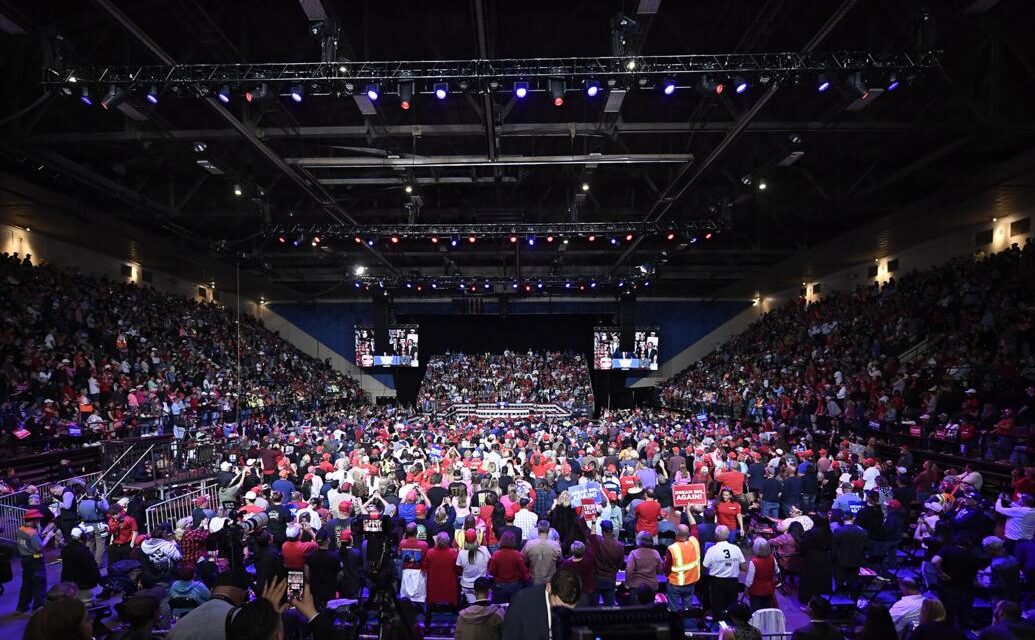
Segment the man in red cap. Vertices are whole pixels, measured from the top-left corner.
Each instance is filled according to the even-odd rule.
[[[15,533],[17,550],[21,561],[22,571],[22,578],[16,610],[18,614],[26,613],[30,607],[34,610],[45,605],[47,586],[46,568],[43,556],[43,549],[53,536],[53,532],[48,532],[46,537],[42,537],[38,529],[45,515],[37,509],[28,509],[23,517],[25,522]]]

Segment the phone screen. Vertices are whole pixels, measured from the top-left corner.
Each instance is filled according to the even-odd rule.
[[[289,601],[299,599],[302,597],[303,585],[303,571],[288,571],[287,584],[287,597]]]

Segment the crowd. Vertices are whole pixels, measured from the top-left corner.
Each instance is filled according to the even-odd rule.
[[[467,355],[460,353],[435,356],[430,359],[418,397],[418,405],[427,412],[448,404],[482,402],[535,403],[555,403],[567,409],[585,411],[593,407],[593,394],[586,361],[582,355],[556,352],[534,353],[520,353],[508,351],[500,355],[487,354]]]
[[[31,256],[0,255],[0,299],[5,300],[0,330],[0,455],[9,455],[19,443],[38,442],[40,447],[67,446],[102,438],[137,435],[148,425],[159,424],[167,433],[198,422],[208,424],[225,420],[247,420],[254,415],[295,417],[353,403],[363,395],[355,380],[334,371],[329,365],[304,355],[250,316],[242,314],[240,330],[240,382],[237,378],[237,317],[233,310],[214,303],[198,303],[151,288],[84,276],[73,271],[32,264]]]
[[[940,267],[858,287],[855,291],[826,293],[818,303],[797,299],[766,315],[745,331],[659,388],[662,404],[675,407],[722,409],[728,414],[753,420],[772,420],[826,428],[833,422],[854,422],[934,441],[934,447],[1016,464],[1029,464],[1030,425],[1035,411],[1035,313],[1035,249],[1030,242],[981,259],[960,257]],[[899,357],[917,344],[919,355],[904,363]]]

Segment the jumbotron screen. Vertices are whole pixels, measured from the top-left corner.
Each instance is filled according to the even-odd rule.
[[[419,367],[419,333],[417,325],[399,325],[388,327],[388,345],[375,345],[374,331],[372,327],[360,326],[355,327],[355,344],[356,364],[361,367]]]
[[[636,330],[634,334],[634,340],[633,351],[620,351],[620,332],[617,328],[599,327],[594,329],[594,366],[601,370],[657,370],[659,355],[659,338],[658,331],[654,329]]]

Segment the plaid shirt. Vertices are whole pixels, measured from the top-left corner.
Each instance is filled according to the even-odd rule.
[[[544,487],[536,491],[535,499],[531,509],[542,519],[545,518],[557,497],[557,494],[551,489]]]
[[[182,553],[181,565],[185,566],[193,566],[206,552],[206,541],[209,535],[207,531],[203,529],[192,529],[185,531],[180,542]]]

